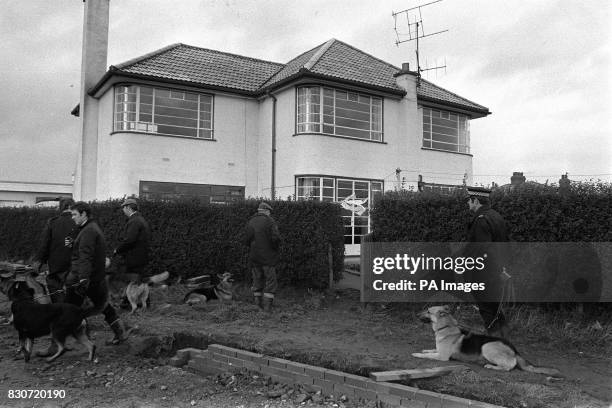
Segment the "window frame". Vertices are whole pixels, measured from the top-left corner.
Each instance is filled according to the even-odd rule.
[[[214,115],[215,101],[214,94],[147,84],[133,83],[123,83],[114,85],[113,100],[113,132],[142,133],[161,136],[180,137],[201,140],[215,140],[214,129]],[[191,101],[197,103],[196,109],[190,109],[179,106],[161,105],[156,99],[158,92],[165,92],[168,96],[158,97],[174,100],[190,101],[188,94],[196,99]],[[156,108],[160,111],[162,107],[169,110],[194,112],[196,114],[191,116],[170,115],[157,113],[159,117],[167,118],[169,123],[162,123],[156,122]],[[160,132],[158,127],[190,129],[195,131],[195,136],[173,132]],[[150,103],[142,102],[142,88],[150,88],[151,94],[144,94],[151,99]],[[150,106],[150,112],[142,113],[143,104]],[[189,126],[180,120],[195,122],[195,126]],[[128,98],[132,89],[135,96],[133,101]],[[151,120],[141,120],[144,115],[149,116]],[[210,122],[209,127],[200,126],[206,122]],[[129,104],[133,104],[133,111],[129,109]],[[208,110],[203,111],[206,105],[210,105]],[[122,95],[126,96],[121,100]],[[206,117],[202,118],[205,113]]]
[[[465,114],[428,106],[418,106],[421,111],[422,129],[422,148],[446,152],[464,154],[471,154],[470,137],[470,116]],[[456,126],[451,128],[448,123],[438,123],[434,124],[434,119],[438,119],[438,121],[448,121],[455,120]],[[449,142],[448,138],[455,138],[457,142]],[[433,112],[439,113],[438,118],[434,118]],[[426,111],[429,111],[429,116],[426,116]],[[439,129],[434,132],[434,126]],[[451,134],[455,131],[456,135]],[[454,115],[455,119],[452,119]]]
[[[339,182],[351,182],[351,194],[355,193],[355,183],[368,183],[368,188],[367,215],[357,216],[353,213],[350,215],[341,215],[345,232],[348,227],[351,231],[351,235],[344,234],[345,245],[351,245],[360,244],[361,238],[366,234],[354,234],[357,229],[367,226],[367,233],[371,233],[371,221],[370,212],[375,198],[379,198],[375,194],[384,194],[384,180],[378,179],[357,178],[327,175],[320,175],[305,174],[301,175],[295,175],[295,197],[296,201],[301,201],[306,199],[320,201],[325,201],[321,199],[330,197],[322,194],[325,187],[333,189],[333,196],[331,200],[325,200],[328,202],[340,203],[338,196]],[[300,179],[318,179],[318,187],[319,191],[318,195],[312,195],[308,198],[299,194],[300,190]],[[355,218],[363,219],[367,219],[367,224],[355,224]],[[333,180],[333,186],[324,186],[324,180]],[[380,188],[374,188],[373,184],[377,184]],[[350,237],[350,242],[346,242],[348,237]],[[347,224],[346,220],[350,220],[350,224]]]
[[[379,143],[384,143],[384,99],[382,96],[374,95],[362,92],[318,84],[303,84],[295,87],[295,135],[310,134],[318,134],[336,137],[348,138],[363,141]],[[365,120],[353,117],[338,117],[337,109],[342,109],[348,111],[354,111],[348,107],[343,108],[337,108],[338,97],[338,93],[345,93],[347,96],[347,102],[355,102],[361,105],[360,98],[368,98],[368,128],[367,130],[349,126],[343,126],[338,124],[339,118],[349,122],[365,122]],[[300,91],[304,89],[312,90],[312,89],[318,89],[318,112],[313,112],[312,104],[307,102],[305,105],[306,111],[300,113],[301,99]],[[369,137],[367,138],[338,133],[337,128],[347,129],[358,132],[367,132]],[[332,105],[325,105],[326,91],[332,91]],[[318,115],[318,121],[314,121],[306,120],[300,121],[300,116],[304,116],[309,120],[311,115]],[[332,114],[325,114],[325,108],[331,106]],[[375,107],[379,107],[378,117],[378,121],[376,120]],[[331,116],[331,122],[326,122],[326,116]],[[349,96],[356,97],[356,100],[349,99]],[[353,110],[356,112],[366,114],[363,111]],[[307,127],[300,130],[301,126]],[[331,127],[331,132],[326,129]],[[309,93],[306,97],[308,98],[311,94]],[[376,103],[373,101],[380,101]]]

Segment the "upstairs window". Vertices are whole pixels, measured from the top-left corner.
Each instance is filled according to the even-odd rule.
[[[423,147],[428,148],[453,152],[466,153],[470,152],[469,120],[468,116],[451,112],[423,107]]]
[[[209,95],[168,89],[136,85],[123,85],[115,88],[115,108],[114,131],[136,131],[164,135],[178,136],[209,139],[213,139],[213,97]]]
[[[375,97],[358,93],[317,86],[298,87],[297,104],[297,133],[317,133],[341,136],[377,141],[382,141],[383,130],[382,125],[382,98]]]

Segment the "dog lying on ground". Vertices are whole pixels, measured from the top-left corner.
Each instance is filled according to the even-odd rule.
[[[8,290],[8,297],[12,301],[11,310],[14,317],[13,324],[18,332],[21,348],[25,361],[29,362],[31,355],[34,339],[50,334],[57,347],[57,352],[48,358],[46,362],[52,362],[66,351],[65,341],[68,336],[74,337],[77,341],[85,346],[89,352],[88,359],[92,361],[95,355],[95,346],[88,336],[82,310],[77,306],[65,303],[39,304],[34,301],[35,293],[25,282],[17,281]]]
[[[420,353],[411,353],[415,357],[443,361],[447,361],[451,359],[468,362],[486,362],[485,368],[503,371],[509,371],[517,367],[521,370],[555,376],[561,375],[555,368],[535,367],[525,360],[511,343],[505,339],[483,335],[462,332],[452,315],[448,306],[434,306],[419,314],[420,321],[431,323],[436,338],[436,349],[430,350],[424,350]]]
[[[232,273],[226,272],[216,276],[218,280],[217,284],[213,286],[204,286],[193,289],[186,294],[184,298],[184,303],[191,305],[198,303],[204,303],[213,299],[218,299],[222,301],[229,301],[233,300],[233,296]]]
[[[139,284],[131,282],[127,285],[125,292],[127,299],[130,304],[132,309],[130,313],[134,313],[140,303],[142,306],[142,310],[146,310],[147,302],[150,292],[150,285],[160,283],[169,278],[169,274],[166,270],[165,272],[152,276],[144,282]]]

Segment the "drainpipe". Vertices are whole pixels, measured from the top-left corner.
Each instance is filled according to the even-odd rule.
[[[272,122],[271,126],[272,132],[272,151],[271,174],[271,199],[275,201],[275,181],[276,159],[276,108],[277,98],[271,93],[267,91],[267,95],[272,98],[273,102],[272,113]]]

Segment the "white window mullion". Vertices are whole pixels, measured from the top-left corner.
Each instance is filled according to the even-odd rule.
[[[197,112],[196,132],[196,137],[199,138],[200,136],[200,112],[201,108],[200,107],[201,95],[198,95]]]

